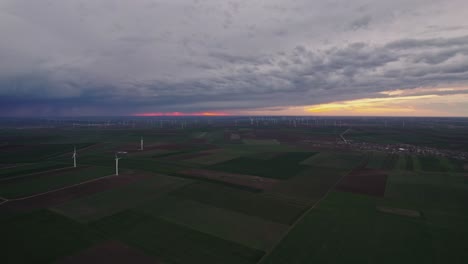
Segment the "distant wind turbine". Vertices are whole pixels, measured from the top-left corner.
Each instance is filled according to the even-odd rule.
[[[341,134],[340,135],[341,139],[347,144],[348,144],[348,142],[344,137],[344,135],[351,129],[349,128]]]
[[[128,152],[117,152],[115,155],[116,167],[116,171],[115,175],[119,175],[119,160],[123,157],[119,157],[118,154],[125,154]]]
[[[74,151],[72,157],[74,161],[74,167],[76,168],[77,167],[76,160],[76,147],[74,147]]]

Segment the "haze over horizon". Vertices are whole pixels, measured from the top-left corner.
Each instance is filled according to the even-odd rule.
[[[168,115],[175,112],[190,115],[337,115],[390,116],[468,116],[468,2],[464,0],[406,0],[384,1],[361,0],[349,1],[274,0],[262,1],[232,0],[228,1],[198,0],[69,0],[5,0],[0,2],[0,109],[0,116],[43,116]]]

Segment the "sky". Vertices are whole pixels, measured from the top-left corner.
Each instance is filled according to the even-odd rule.
[[[0,116],[181,115],[328,115],[403,116],[468,116],[468,1],[464,0],[229,0],[13,0],[0,0]]]

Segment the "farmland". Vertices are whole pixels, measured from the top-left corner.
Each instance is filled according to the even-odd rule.
[[[383,130],[373,126],[356,126],[345,135],[365,147],[356,149],[340,141],[339,135],[344,129],[335,125],[314,126],[314,122],[297,121],[295,128],[290,121],[268,123],[268,118],[252,125],[250,119],[238,118],[235,124],[231,119],[184,120],[188,125],[182,128],[177,119],[131,125],[117,125],[20,129],[8,128],[0,129],[0,226],[2,250],[0,256],[1,263],[127,263],[133,261],[141,263],[358,263],[464,263],[468,258],[468,197],[467,162],[456,156],[443,156],[417,150],[419,145],[395,147],[392,142],[439,145],[452,139],[461,144],[467,143],[458,131],[446,130],[447,137],[438,137],[439,128],[415,138],[412,133],[420,128]],[[73,167],[72,153],[75,146],[77,150],[77,168]],[[119,175],[115,175],[115,154],[119,156]],[[140,151],[140,138],[144,138],[145,148]],[[459,153],[458,144],[452,152]]]

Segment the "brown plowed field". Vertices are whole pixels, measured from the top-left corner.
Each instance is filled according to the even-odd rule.
[[[229,184],[250,188],[256,190],[261,190],[270,189],[279,182],[279,180],[264,178],[252,175],[238,174],[229,173],[214,171],[198,169],[188,169],[190,170],[179,171],[178,173],[189,177],[205,179],[214,181],[223,182]]]
[[[61,264],[82,264],[80,263],[97,264],[109,263],[116,264],[131,264],[135,263],[148,264],[154,264],[163,263],[145,254],[141,251],[135,248],[132,248],[118,241],[106,241],[106,242],[96,245],[81,252],[76,255],[64,258],[56,263]]]
[[[59,205],[59,204],[88,195],[100,192],[110,189],[126,185],[135,181],[149,177],[148,175],[132,174],[123,174],[123,175],[107,177],[102,179],[79,185],[53,192],[47,193],[43,195],[33,197],[21,200],[12,200],[0,206],[0,210],[26,211]]]
[[[384,196],[385,191],[387,176],[383,171],[371,169],[364,168],[360,168],[353,171],[344,177],[336,187],[338,190],[355,193],[371,195],[376,196]]]

